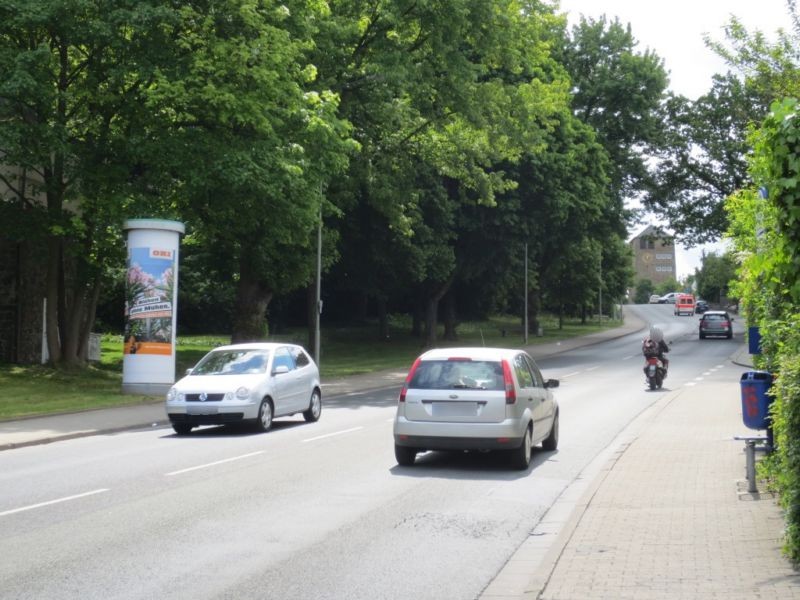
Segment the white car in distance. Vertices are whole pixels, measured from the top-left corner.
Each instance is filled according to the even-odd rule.
[[[175,433],[186,436],[196,426],[252,422],[260,431],[269,431],[274,418],[302,413],[306,421],[313,422],[319,419],[323,407],[318,366],[300,345],[281,343],[249,343],[218,347],[207,354],[170,389],[166,398],[166,411]]]
[[[559,430],[559,408],[551,390],[559,385],[558,380],[543,378],[533,359],[521,349],[477,348],[446,348],[431,350],[421,355],[413,364],[400,393],[393,429],[396,461],[403,466],[413,465],[419,452],[430,450],[507,450],[513,467],[527,470],[531,459],[532,446],[541,443],[544,449],[551,451],[557,449]]]

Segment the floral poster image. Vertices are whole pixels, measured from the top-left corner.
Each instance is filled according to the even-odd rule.
[[[172,250],[164,250],[152,248],[131,248],[129,252],[125,302],[125,333],[124,354],[145,354],[168,355],[172,354],[172,335],[174,292],[174,254]]]

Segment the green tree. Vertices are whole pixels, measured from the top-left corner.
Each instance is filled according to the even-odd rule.
[[[733,256],[729,253],[717,255],[714,251],[703,256],[701,266],[697,273],[698,292],[699,296],[712,302],[720,302],[729,295],[729,285],[736,275],[736,264]]]
[[[637,281],[635,288],[634,299],[633,298],[634,303],[641,304],[648,303],[650,296],[654,294],[654,286],[651,280],[644,278]]]
[[[315,263],[314,238],[327,183],[346,169],[349,152],[358,147],[349,138],[349,124],[337,116],[338,97],[330,91],[315,89],[316,68],[308,61],[316,24],[328,16],[325,6],[313,1],[293,3],[291,11],[284,6],[247,0],[199,1],[183,4],[179,20],[168,33],[178,41],[173,63],[159,71],[159,77],[147,94],[148,108],[163,119],[159,124],[169,141],[170,150],[162,159],[161,170],[169,176],[163,185],[193,227],[199,243],[205,244],[235,272],[236,300],[233,308],[232,341],[261,340],[267,333],[266,312],[274,293],[288,293],[311,282]]]
[[[165,64],[171,41],[166,31],[176,15],[170,5],[157,0],[107,2],[100,0],[74,0],[70,2],[51,0],[9,0],[0,4],[0,73],[0,155],[8,168],[0,176],[9,193],[0,202],[8,235],[35,241],[46,251],[47,346],[51,362],[61,364],[82,363],[100,289],[110,260],[123,260],[118,226],[131,204],[133,174],[129,166],[136,162],[139,134],[149,128],[144,91],[153,85],[157,69]]]

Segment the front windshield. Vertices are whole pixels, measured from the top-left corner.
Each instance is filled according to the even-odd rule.
[[[211,352],[202,359],[191,372],[192,375],[224,375],[257,374],[265,373],[269,359],[269,350],[220,350]]]

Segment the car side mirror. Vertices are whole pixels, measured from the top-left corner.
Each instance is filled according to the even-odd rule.
[[[185,372],[185,375],[188,376],[192,374],[193,369],[191,368],[187,368]]]
[[[545,381],[545,388],[555,388],[559,387],[560,383],[559,380],[555,379],[549,379]]]
[[[289,372],[289,368],[285,365],[279,365],[273,369],[272,374],[275,375],[284,374]]]

